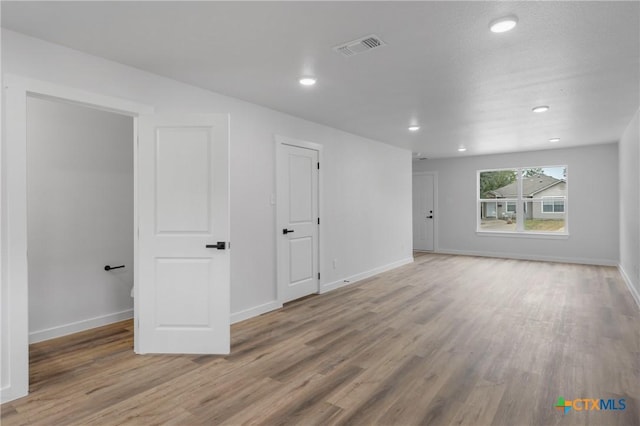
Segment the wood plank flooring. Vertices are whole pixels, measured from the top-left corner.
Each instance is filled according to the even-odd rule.
[[[2,406],[2,425],[216,425],[220,424],[311,425],[640,425],[640,313],[615,268],[443,255],[419,254],[414,263],[323,295],[310,297],[232,327],[232,353],[228,356],[137,356],[132,353],[132,324],[128,321],[31,346],[31,395]],[[577,398],[626,399],[626,410],[571,411],[564,415],[553,407],[560,396],[569,400]]]

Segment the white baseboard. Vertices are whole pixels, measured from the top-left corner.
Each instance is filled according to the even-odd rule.
[[[639,290],[635,287],[632,281],[622,266],[619,263],[618,268],[622,277],[638,307],[640,310],[640,294]]]
[[[283,304],[277,301],[272,301],[267,303],[260,305],[231,314],[231,325],[268,312],[282,308]]]
[[[618,266],[618,262],[613,260],[605,259],[577,258],[569,258],[553,256],[545,256],[535,255],[494,252],[474,251],[460,250],[440,249],[435,253],[443,254],[447,254],[471,256],[512,259],[521,260],[544,261],[548,262],[581,264],[603,266]]]
[[[321,285],[320,294],[323,294],[328,292],[354,283],[376,275],[405,265],[413,262],[415,258],[412,257],[404,259],[367,271],[357,274],[329,283]]]
[[[133,309],[123,311],[101,316],[54,327],[29,333],[29,343],[35,343],[87,330],[98,327],[133,318]]]
[[[395,262],[361,273],[357,274],[335,282],[321,285],[319,293],[322,294],[341,287],[387,271],[413,262],[415,260],[411,257]],[[282,303],[278,301],[273,301],[237,312],[231,314],[231,324],[234,324],[283,307]],[[349,283],[345,283],[344,280],[349,281]]]

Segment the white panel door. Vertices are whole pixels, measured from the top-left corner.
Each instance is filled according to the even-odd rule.
[[[434,251],[434,175],[413,175],[413,242],[414,250],[427,251]]]
[[[152,115],[139,117],[138,168],[139,267],[136,317],[138,321],[138,352],[143,353],[175,353],[228,354],[230,349],[230,305],[229,190],[228,166],[229,160],[228,115]]]
[[[284,303],[319,291],[318,259],[318,151],[310,149],[282,144],[278,146],[277,194],[278,220],[277,236],[278,244],[278,263],[279,299]]]

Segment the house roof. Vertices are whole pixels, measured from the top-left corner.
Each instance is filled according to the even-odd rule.
[[[522,179],[523,197],[532,197],[536,194],[555,185],[565,181],[543,174],[539,174],[531,177],[525,177]],[[517,180],[507,185],[488,192],[499,198],[516,198],[518,195]]]

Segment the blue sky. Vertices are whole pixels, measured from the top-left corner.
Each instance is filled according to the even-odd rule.
[[[541,169],[543,170],[543,171],[546,175],[554,177],[558,179],[563,179],[565,178],[563,174],[564,168],[565,167],[545,167]]]

